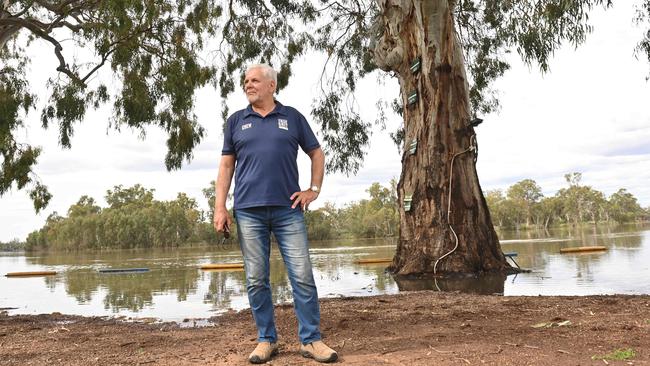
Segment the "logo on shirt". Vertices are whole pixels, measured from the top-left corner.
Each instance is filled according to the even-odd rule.
[[[286,130],[288,130],[288,121],[285,119],[278,119],[278,128]]]
[[[242,128],[242,131],[252,127],[252,123],[246,123],[248,124],[243,124],[241,130]]]

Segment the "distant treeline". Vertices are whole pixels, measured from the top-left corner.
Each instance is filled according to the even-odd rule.
[[[68,209],[67,216],[61,216],[56,213],[51,214],[42,228],[29,234],[24,245],[26,250],[73,250],[123,248],[149,248],[222,243],[223,239],[212,227],[214,196],[213,181],[203,192],[210,210],[200,210],[197,201],[180,192],[174,201],[158,201],[153,198],[154,190],[137,185],[129,188],[117,186],[107,192],[105,197],[108,207],[100,208],[92,197],[83,196]],[[543,197],[541,189],[534,180],[526,179],[514,184],[504,192],[496,189],[485,193],[494,224],[502,228],[543,227],[561,224],[576,224],[588,222],[614,222],[621,223],[647,220],[650,216],[650,209],[642,209],[633,195],[622,188],[608,198],[601,192],[580,184],[581,173],[572,173],[565,176],[569,186],[560,190],[553,197]],[[345,238],[376,238],[397,236],[399,232],[399,217],[396,190],[396,183],[393,179],[388,188],[374,182],[366,191],[370,198],[349,203],[340,208],[327,201],[320,209],[305,212],[308,234],[310,240],[329,240]],[[234,227],[230,243],[238,241]],[[22,244],[15,241],[13,245],[18,247]]]
[[[637,198],[623,187],[608,197],[603,193],[589,186],[581,185],[582,173],[571,173],[564,176],[568,186],[559,190],[554,196],[548,197],[543,196],[541,187],[532,179],[525,179],[511,186],[504,192],[500,190],[493,190],[486,192],[485,196],[488,204],[493,222],[497,226],[507,228],[536,227],[547,227],[560,224],[601,223],[625,223],[639,221],[647,221],[650,217],[650,208],[643,209],[638,203]]]
[[[174,201],[158,201],[153,198],[154,190],[137,185],[129,188],[117,186],[107,192],[105,197],[108,207],[100,208],[92,197],[83,196],[68,209],[66,217],[55,212],[50,215],[42,228],[29,234],[24,245],[26,250],[81,250],[92,249],[173,247],[194,244],[220,244],[224,238],[214,230],[212,224],[214,193],[212,185],[203,190],[209,208],[208,212],[200,210],[196,200],[180,192]],[[397,234],[398,222],[395,194],[395,182],[389,189],[375,183],[367,190],[371,197],[348,205],[344,208],[338,209],[328,202],[320,209],[306,212],[308,235],[312,240],[324,240],[345,237],[357,238],[366,237],[389,237]],[[229,242],[236,242],[237,234],[234,227]]]
[[[137,185],[129,188],[117,186],[107,192],[105,197],[108,207],[103,208],[97,205],[94,199],[85,195],[69,208],[65,217],[55,212],[50,215],[42,228],[29,234],[25,244],[25,250],[83,250],[90,249],[175,247],[184,245],[219,244],[223,243],[223,236],[215,231],[212,225],[214,198],[213,181],[210,186],[203,190],[209,208],[208,212],[200,210],[196,200],[180,192],[174,201],[159,201],[154,199],[154,190]],[[307,211],[305,216],[310,240],[323,240],[341,238],[391,237],[398,234],[398,218],[394,180],[390,188],[383,187],[378,183],[373,183],[367,191],[371,198],[349,204],[342,208],[335,208],[333,204],[327,203],[320,209]],[[231,238],[227,242],[232,243],[237,241],[237,231],[233,226]]]
[[[26,249],[80,250],[87,249],[173,247],[196,242],[216,242],[217,236],[204,214],[198,207],[196,200],[180,192],[174,201],[158,201],[153,198],[154,189],[147,189],[139,185],[124,189],[121,185],[108,190],[105,199],[109,206],[105,208],[99,207],[94,199],[85,195],[69,208],[65,217],[55,212],[48,217],[43,228],[29,234],[26,240]]]
[[[0,240],[0,251],[9,251],[7,252],[23,251],[25,248],[25,243],[18,240],[19,239],[14,239],[9,242],[1,242]]]
[[[373,183],[366,191],[371,198],[348,203],[343,208],[337,208],[331,203],[327,202],[319,210],[307,211],[305,216],[308,230],[308,236],[314,240],[327,240],[343,238],[377,238],[398,236],[399,232],[399,215],[397,203],[396,186],[396,180],[391,180],[389,187],[384,187],[377,183]]]

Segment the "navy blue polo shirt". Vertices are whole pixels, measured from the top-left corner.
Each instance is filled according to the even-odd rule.
[[[297,158],[298,145],[306,154],[320,145],[304,116],[294,108],[283,105],[277,101],[274,110],[264,117],[254,111],[250,105],[245,109],[236,112],[228,118],[225,129],[222,155],[235,155],[236,163],[235,174],[234,209],[264,206],[290,206],[293,202],[289,199],[293,193],[300,191]]]

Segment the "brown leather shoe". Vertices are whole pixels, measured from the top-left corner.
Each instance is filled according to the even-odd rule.
[[[250,363],[256,364],[260,364],[268,362],[272,357],[278,353],[278,347],[276,343],[264,342],[260,342],[252,353],[250,354],[248,359]]]
[[[338,358],[337,352],[327,346],[326,344],[319,340],[320,341],[315,341],[306,345],[301,345],[300,352],[303,357],[312,358],[319,362],[327,363],[336,361]]]

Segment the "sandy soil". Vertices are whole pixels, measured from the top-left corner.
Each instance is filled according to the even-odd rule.
[[[469,295],[456,293],[412,292],[377,297],[322,299],[322,329],[325,341],[339,351],[341,363],[352,365],[530,365],[650,365],[650,296],[528,297],[510,297]],[[244,365],[249,352],[255,347],[255,332],[250,311],[244,311],[213,318],[214,327],[182,328],[172,323],[127,322],[114,319],[71,316],[52,314],[32,316],[16,316],[0,315],[0,365]],[[276,309],[281,351],[272,361],[272,365],[315,365],[315,361],[302,358],[297,351],[296,322],[291,305],[280,305]],[[592,359],[593,356],[604,356],[615,350],[633,348],[635,355],[626,361]],[[536,328],[539,323],[548,323]]]

